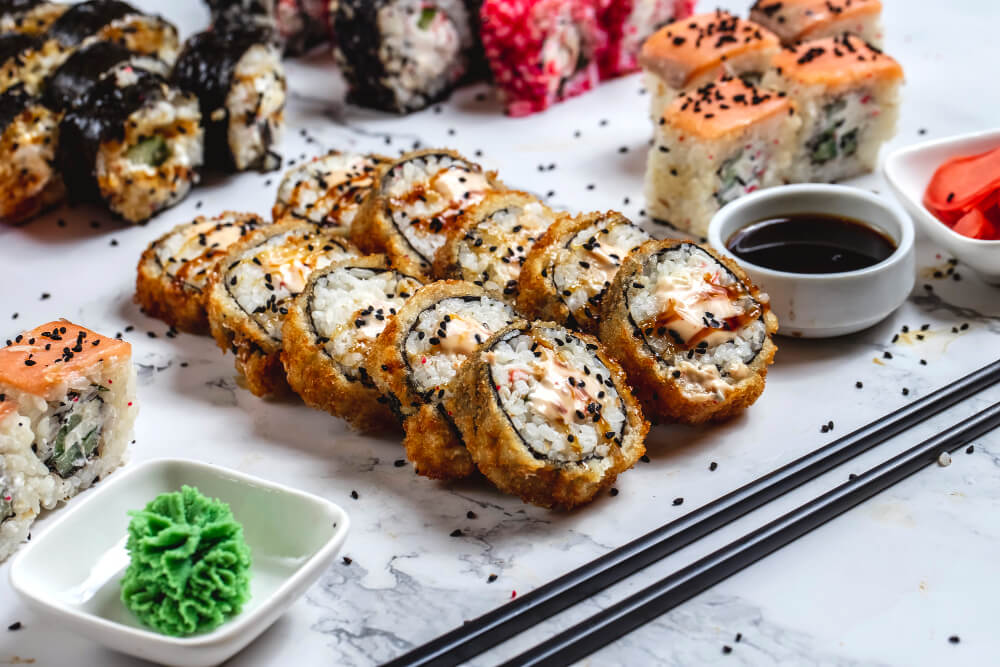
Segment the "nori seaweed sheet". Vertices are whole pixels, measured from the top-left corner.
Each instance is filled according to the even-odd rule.
[[[49,27],[48,36],[57,39],[65,46],[75,46],[88,37],[96,33],[108,24],[129,14],[141,14],[141,12],[127,3],[116,0],[91,0],[91,1],[73,5]]]
[[[0,16],[11,14],[26,12],[44,3],[45,0],[0,0]]]
[[[24,110],[33,106],[37,103],[36,98],[26,92],[22,84],[17,84],[0,94],[0,133],[4,132],[7,128]]]
[[[105,77],[90,88],[64,116],[59,127],[60,139],[56,154],[56,163],[63,176],[71,201],[102,202],[95,172],[96,160],[101,144],[107,141],[124,139],[126,121],[132,113],[162,97],[165,80],[159,75],[142,70],[135,70],[136,80],[131,85],[119,87],[115,76]]]
[[[226,29],[217,29],[195,34],[187,40],[173,70],[172,83],[183,91],[193,93],[198,99],[205,135],[204,157],[206,166],[227,171],[235,170],[233,155],[228,142],[228,132],[230,116],[225,104],[231,86],[234,70],[242,56],[254,45],[274,42],[274,33],[263,26],[228,24]],[[219,109],[225,110],[221,118],[214,119],[212,113]]]
[[[43,44],[44,40],[38,37],[19,33],[7,33],[0,35],[0,65],[4,64],[10,59],[29,49],[35,49],[39,47]]]
[[[124,46],[111,42],[95,42],[71,55],[46,81],[43,87],[42,98],[45,105],[54,110],[63,111],[71,107],[73,102],[99,81],[101,77],[115,66],[132,58],[135,54]]]

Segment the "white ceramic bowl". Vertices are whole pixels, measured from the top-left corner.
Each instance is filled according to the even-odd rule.
[[[1000,147],[1000,128],[988,131],[922,143],[895,151],[884,162],[883,171],[894,192],[920,226],[921,230],[936,244],[945,249],[963,263],[971,267],[989,283],[1000,285],[1000,241],[987,241],[968,238],[957,233],[934,217],[923,205],[923,195],[936,169],[947,159],[985,152]]]
[[[804,184],[778,187],[759,191],[728,204],[715,215],[709,227],[708,240],[714,248],[737,262],[770,297],[772,310],[778,316],[781,335],[810,338],[836,337],[859,331],[875,324],[885,318],[905,301],[915,283],[914,231],[911,221],[896,203],[860,189],[837,185]],[[754,265],[733,255],[726,247],[726,241],[738,230],[751,223],[776,216],[802,213],[819,213],[844,216],[864,222],[878,229],[895,241],[898,249],[882,263],[861,270],[834,274],[795,274]]]
[[[327,568],[344,542],[349,526],[348,516],[340,507],[322,498],[216,466],[193,461],[167,459],[148,462],[117,473],[63,511],[57,521],[36,534],[11,563],[10,576],[12,587],[32,608],[49,619],[53,627],[65,627],[113,649],[159,663],[197,667],[220,664],[250,643],[277,619]],[[129,518],[126,511],[140,509],[161,493],[177,491],[185,484],[197,487],[204,495],[226,501],[242,526],[252,554],[251,598],[242,613],[210,633],[184,638],[169,637],[144,628],[120,600],[120,580],[129,558],[124,546]]]

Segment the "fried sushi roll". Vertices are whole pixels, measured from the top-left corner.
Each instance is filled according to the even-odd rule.
[[[592,336],[572,332],[554,323],[529,323],[522,320],[496,333],[460,369],[446,404],[478,469],[501,490],[518,496],[523,500],[543,507],[568,509],[591,501],[597,494],[611,485],[620,473],[632,467],[645,452],[644,440],[649,427],[626,381],[624,371]]]
[[[870,44],[881,46],[883,35],[881,20],[882,4],[880,0],[784,0],[780,2],[773,0],[759,0],[751,7],[750,18],[775,33],[785,45],[792,45],[805,41],[838,36],[847,33],[857,35]]]
[[[54,166],[58,137],[59,116],[41,104],[38,99],[26,93],[21,85],[0,94],[0,184],[0,220],[12,223],[24,222],[59,203],[65,195],[63,180]]]
[[[0,92],[21,83],[26,91],[34,95],[39,94],[46,79],[55,69],[59,67],[71,51],[61,45],[55,40],[46,40],[41,37],[17,33],[0,34]]]
[[[208,281],[216,267],[232,246],[269,222],[254,214],[225,212],[210,218],[200,216],[190,222],[181,224],[151,243],[142,255],[138,266],[135,300],[147,315],[163,320],[175,328],[192,333],[208,333],[209,327],[206,307]]]
[[[364,365],[370,349],[389,321],[421,285],[420,281],[393,270],[383,255],[372,255],[346,261],[313,274],[307,287],[292,303],[284,323],[282,359],[290,386],[308,405],[342,418],[360,432],[383,430],[400,425],[384,396],[377,390]]]
[[[207,307],[211,332],[220,348],[233,352],[237,369],[251,392],[258,396],[287,394],[289,389],[280,359],[283,321],[292,300],[304,290],[312,272],[359,255],[353,245],[329,231],[308,223],[288,223],[268,226],[231,247],[224,258],[220,260],[210,280]]]
[[[69,7],[67,3],[49,2],[42,0],[0,0],[0,33],[16,32],[31,35],[39,35],[45,32]]]
[[[272,209],[274,222],[305,221],[332,228],[343,234],[348,234],[355,217],[372,186],[379,167],[390,162],[389,158],[374,154],[343,153],[335,150],[322,156],[301,163],[286,172],[279,186],[276,201]]]
[[[338,0],[333,22],[336,39],[334,55],[349,86],[348,100],[356,105],[399,113],[417,111],[447,96],[469,71],[471,53],[476,42],[465,0]]]
[[[63,47],[76,48],[93,41],[109,41],[119,43],[135,53],[154,56],[168,64],[173,64],[179,51],[178,30],[169,22],[158,16],[144,14],[134,7],[119,0],[90,0],[69,7],[48,29],[45,37],[57,40]]]
[[[551,321],[592,333],[596,332],[603,296],[625,258],[630,252],[650,239],[650,235],[619,213],[610,211],[605,213],[590,213],[573,218],[565,217],[550,227],[529,253],[519,278],[518,311],[532,319]]]
[[[535,243],[560,216],[531,195],[522,192],[502,191],[487,194],[486,198],[462,216],[459,225],[450,233],[447,241],[436,254],[433,272],[437,278],[451,278],[465,280],[485,288],[488,293],[513,305],[518,296],[518,279],[526,257]]]
[[[131,345],[122,341],[106,337],[64,320],[51,322],[19,335],[0,351],[0,398],[12,404],[22,424],[30,428],[32,440],[29,450],[34,458],[33,467],[44,475],[35,485],[41,506],[50,509],[104,478],[124,462],[138,407],[135,398],[136,374],[131,361]],[[13,434],[6,430],[0,439]]]
[[[198,169],[203,159],[203,138],[197,99],[172,87],[159,75],[124,65],[105,76],[90,88],[66,114],[60,124],[56,162],[64,178],[71,200],[102,203],[114,214],[131,223],[140,223],[182,200],[199,179]]]
[[[489,191],[503,189],[494,172],[487,172],[479,165],[452,151],[441,149],[427,149],[406,154],[382,168],[371,191],[366,198],[352,225],[351,240],[367,253],[387,253],[393,266],[404,273],[425,281],[429,279],[435,255],[444,244],[451,230],[458,225],[460,216],[483,199]]]
[[[419,474],[435,479],[457,479],[473,474],[475,467],[451,417],[442,402],[452,394],[451,381],[464,360],[494,333],[513,322],[517,318],[511,306],[489,296],[483,289],[470,283],[458,281],[440,281],[422,287],[397,312],[379,336],[371,350],[366,366],[369,374],[392,408],[404,421],[406,454]]]
[[[598,335],[613,356],[622,363],[649,420],[694,424],[731,418],[753,404],[764,390],[766,373],[777,349],[771,338],[778,328],[777,318],[771,313],[767,298],[739,267],[704,247],[682,240],[649,241],[625,260],[606,296]]]
[[[217,27],[211,30],[197,34],[187,40],[174,68],[172,82],[181,89],[198,97],[205,134],[206,166],[226,171],[241,171],[249,169],[268,171],[280,167],[281,158],[271,148],[279,142],[284,129],[284,113],[287,85],[280,53],[273,41],[273,33],[261,26]]]
[[[13,398],[7,399],[5,395],[0,395],[0,564],[28,538],[30,528],[40,511],[39,491],[47,484],[48,469],[34,454],[31,449],[34,439],[30,421],[20,414]]]

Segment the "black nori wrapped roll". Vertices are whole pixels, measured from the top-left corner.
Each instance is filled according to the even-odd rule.
[[[63,3],[47,2],[40,0],[0,0],[0,32],[16,32],[35,35],[43,33],[69,6]]]
[[[228,24],[193,36],[187,40],[173,71],[173,83],[181,89],[197,96],[205,130],[206,165],[226,171],[239,171],[252,168],[271,170],[280,166],[280,156],[270,151],[283,130],[286,83],[283,69],[272,31],[262,26]]]
[[[40,36],[18,33],[8,33],[0,35],[0,90],[4,90],[18,84],[23,84],[29,94],[37,94],[44,79],[61,64],[69,52],[54,40],[47,41]]]
[[[301,54],[318,45],[329,40],[329,20],[327,0],[207,0],[213,19],[213,26],[239,24],[267,25],[274,28],[285,53],[289,55]]]
[[[64,192],[62,181],[53,166],[58,126],[58,116],[40,104],[38,99],[27,92],[23,85],[17,85],[0,94],[0,219],[9,222],[23,222],[62,200]]]
[[[177,54],[179,44],[176,27],[160,17],[145,14],[125,2],[118,0],[92,0],[73,5],[49,27],[47,37],[58,40],[64,47],[76,47],[88,39],[117,42],[137,53],[156,56],[168,64],[172,64]]]
[[[42,45],[43,41],[41,37],[20,33],[9,33],[0,35],[0,63],[7,63],[7,61],[19,55],[24,51],[31,49],[36,49]]]
[[[96,41],[81,48],[68,58],[44,83],[42,93],[42,100],[51,110],[66,111],[77,98],[81,96],[104,76],[120,65],[127,63],[164,76],[169,72],[166,64],[150,56],[141,56],[116,43]]]

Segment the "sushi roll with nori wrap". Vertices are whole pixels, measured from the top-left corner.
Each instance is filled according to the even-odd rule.
[[[458,225],[461,215],[482,200],[488,192],[504,188],[493,172],[487,172],[479,165],[468,160],[456,152],[443,149],[428,149],[405,154],[382,168],[377,180],[352,224],[351,239],[363,250],[370,253],[385,252],[396,269],[428,281],[435,255],[444,244],[451,230]]]
[[[608,43],[599,60],[602,79],[608,79],[628,74],[639,69],[638,55],[646,39],[663,26],[688,17],[692,14],[696,0],[600,0],[606,7],[601,11],[600,22],[607,35]]]
[[[276,201],[272,209],[272,215],[275,222],[302,220],[336,229],[345,234],[349,234],[352,223],[366,196],[371,189],[380,166],[389,163],[391,159],[378,155],[334,151],[301,163],[286,171],[279,186]]]
[[[30,528],[40,511],[39,488],[47,483],[48,469],[34,454],[31,449],[34,439],[30,421],[19,413],[13,397],[9,398],[0,393],[0,564],[28,538]]]
[[[513,322],[517,317],[510,306],[489,296],[482,288],[463,281],[439,281],[422,287],[400,308],[376,340],[368,356],[367,370],[380,392],[389,399],[390,406],[404,421],[406,454],[418,474],[435,479],[457,479],[473,474],[475,467],[443,401],[451,395],[451,382],[463,362],[479,348],[492,334]]]
[[[161,76],[123,64],[105,76],[90,88],[66,114],[61,121],[57,163],[65,181],[71,200],[103,203],[114,214],[131,223],[139,223],[182,200],[199,178],[198,172],[203,156],[203,139],[197,98],[171,87]]]
[[[54,21],[60,17],[69,7],[67,3],[48,2],[41,0],[0,0],[0,33],[16,32],[33,35],[38,35],[44,33]]]
[[[282,346],[282,325],[292,300],[305,289],[311,274],[334,263],[357,257],[359,253],[353,245],[333,232],[305,222],[267,226],[232,246],[220,261],[210,281],[207,307],[211,332],[220,348],[234,353],[236,369],[244,379],[248,389],[257,396],[282,395],[290,392],[280,358]]]
[[[370,255],[357,259],[345,261],[313,274],[307,287],[292,303],[284,323],[282,360],[290,387],[309,405],[345,419],[353,427],[361,431],[378,431],[400,426],[386,399],[377,389],[364,368],[370,349],[389,321],[421,285],[420,281],[391,269],[384,255]]]
[[[59,67],[71,51],[54,40],[45,40],[40,37],[17,33],[0,34],[0,91],[21,83],[27,92],[34,94],[39,93],[45,80],[55,69]]]
[[[554,212],[530,194],[513,191],[501,191],[488,193],[483,200],[465,214],[436,255],[433,274],[438,278],[451,278],[465,280],[483,287],[493,296],[514,305],[518,292],[518,280],[524,261],[534,244],[562,214]]]
[[[118,43],[137,53],[154,56],[166,63],[173,64],[180,47],[177,30],[173,25],[159,16],[147,15],[125,2],[118,0],[91,0],[73,5],[50,26],[46,34],[47,38],[56,40],[65,47],[75,48],[92,41],[110,41]]]
[[[339,0],[333,29],[336,36],[335,57],[349,85],[348,101],[361,106],[400,113],[419,110],[447,96],[470,70],[470,56],[476,41],[465,2],[460,0]]]
[[[284,128],[284,113],[287,85],[279,51],[273,42],[271,30],[258,26],[229,27],[224,29],[219,27],[193,36],[187,40],[174,68],[172,80],[179,88],[198,96],[205,133],[206,166],[228,171],[254,169],[269,171],[280,166],[280,157],[272,151],[272,146],[278,143]]]
[[[520,274],[517,306],[519,311],[529,318],[556,322],[591,333],[596,332],[603,296],[625,258],[632,251],[650,239],[650,235],[619,213],[610,211],[605,213],[590,213],[574,217],[564,217],[550,227],[529,253]]]
[[[189,222],[181,224],[151,243],[140,259],[138,267],[135,299],[146,315],[159,318],[177,329],[194,333],[206,333],[209,329],[206,307],[208,280],[230,247],[269,222],[252,213],[225,212],[210,218],[200,216]]]
[[[766,297],[739,267],[707,248],[686,241],[666,240],[646,243],[626,259],[605,296],[598,337],[623,366],[648,418],[655,422],[669,421],[693,424],[722,420],[735,416],[754,403],[764,390],[767,368],[772,362],[777,348],[771,338],[779,326]]]
[[[0,94],[0,220],[12,223],[24,222],[60,202],[65,194],[63,180],[54,166],[58,139],[59,116],[41,104],[38,99],[26,93],[22,86],[16,86]]]
[[[644,439],[649,427],[627,383],[625,373],[595,338],[549,323],[520,321],[494,334],[461,368],[445,402],[478,469],[501,490],[542,507],[568,509],[588,502],[613,483],[619,474],[633,466],[645,452]]]

